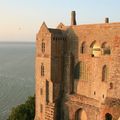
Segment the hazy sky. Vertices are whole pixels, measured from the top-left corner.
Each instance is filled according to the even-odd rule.
[[[104,22],[104,17],[109,17],[111,22],[120,22],[120,0],[0,0],[0,41],[35,41],[36,32],[38,31],[43,21],[45,21],[49,28],[50,27],[55,27],[61,22],[62,22],[66,25],[70,25],[70,20],[71,10],[75,10],[77,14],[77,22],[78,24],[91,23],[99,23]]]

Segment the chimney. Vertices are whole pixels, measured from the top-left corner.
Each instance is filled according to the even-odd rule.
[[[77,12],[73,11],[71,13],[71,25],[76,25],[76,13]]]
[[[105,23],[109,23],[109,18],[107,18],[109,17],[105,18]]]

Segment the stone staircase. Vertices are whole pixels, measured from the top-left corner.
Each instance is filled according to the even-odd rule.
[[[45,116],[45,120],[54,120],[55,118],[55,104],[53,103],[50,103],[46,104]]]

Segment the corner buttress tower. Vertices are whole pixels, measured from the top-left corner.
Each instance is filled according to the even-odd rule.
[[[35,120],[57,120],[58,114],[57,114],[60,110],[58,106],[60,102],[59,97],[60,99],[61,84],[63,77],[62,78],[63,64],[62,66],[63,61],[64,45],[64,43],[63,43],[66,39],[62,30],[58,29],[51,29],[47,27],[45,23],[43,23],[36,37],[36,57],[35,70],[36,88],[36,97],[35,104],[36,102],[35,113]]]
[[[40,29],[40,30],[37,35],[36,40],[36,64],[35,68],[36,74],[35,73],[36,81],[36,108],[35,112],[36,112],[35,120],[46,120],[47,118],[46,119],[48,113],[47,112],[48,107],[51,113],[51,116],[49,117],[52,117],[54,113],[54,109],[51,108],[55,105],[53,105],[53,84],[51,80],[51,35],[45,23],[43,23]],[[49,107],[49,103],[51,104],[50,109]]]

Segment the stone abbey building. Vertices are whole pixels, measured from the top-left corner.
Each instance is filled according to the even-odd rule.
[[[64,24],[60,23],[56,29],[48,28],[44,22],[36,36],[36,64],[35,68],[36,74],[36,106],[35,110],[36,114],[35,116],[35,120],[120,120],[120,22],[110,23],[108,18],[106,18],[104,23],[96,24],[76,25],[76,16],[75,11],[72,11],[71,16],[71,26],[65,26]]]

